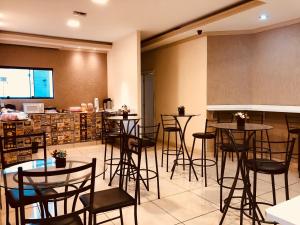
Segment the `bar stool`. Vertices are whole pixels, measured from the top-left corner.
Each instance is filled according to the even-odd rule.
[[[235,178],[234,176],[224,176],[227,159],[227,154],[232,154],[230,155],[237,154],[235,153],[240,154],[244,152],[248,152],[249,148],[249,143],[244,141],[243,139],[243,143],[240,143],[232,142],[232,139],[228,139],[228,134],[224,133],[223,130],[219,130],[220,134],[221,142],[220,150],[221,148],[221,168],[220,175],[218,181],[219,186],[220,184],[220,211],[223,212],[223,188],[231,190],[231,186],[226,186],[228,185],[224,184],[224,180],[234,180]],[[242,190],[245,188],[243,187],[237,187],[236,185],[235,189],[238,190]],[[234,138],[233,134],[240,134],[238,133],[231,132],[232,137]],[[241,196],[235,196],[232,198],[241,198]],[[242,179],[241,178],[237,178],[238,180],[242,181]],[[248,139],[249,141],[249,136]],[[239,208],[234,208],[237,209]]]
[[[142,153],[140,153],[145,155],[145,168],[141,168],[139,172],[144,172],[146,173],[146,177],[141,176],[140,180],[143,182],[148,192],[150,188],[149,181],[156,178],[157,186],[157,193],[158,199],[160,199],[160,195],[159,176],[158,166],[157,151],[157,140],[160,126],[160,122],[156,125],[148,126],[142,126],[138,125],[138,136],[142,141],[141,143],[142,147]],[[155,166],[155,170],[149,168],[148,155],[148,150],[149,148],[153,148],[154,152]],[[139,195],[139,204],[140,202],[140,193]]]
[[[241,204],[241,221],[244,214],[248,217],[252,218],[254,224],[258,220],[262,223],[274,223],[271,221],[266,221],[264,217],[259,208],[259,205],[263,205],[272,206],[277,204],[276,199],[276,192],[274,176],[283,174],[284,176],[285,190],[286,200],[289,200],[288,174],[291,159],[295,142],[295,137],[291,140],[285,141],[270,141],[269,144],[271,146],[270,150],[262,155],[261,154],[257,154],[255,146],[254,147],[253,158],[245,160],[245,166],[247,170],[247,178],[249,179],[248,183],[250,184],[249,171],[253,171],[253,180],[252,184],[253,188],[253,205],[249,205],[246,200],[247,200],[245,190],[243,192]],[[266,174],[271,176],[272,186],[273,204],[267,203],[269,202],[256,201],[257,179],[257,174]],[[248,213],[246,209],[251,209],[259,211],[258,215],[259,217],[255,218]],[[257,209],[254,209],[254,206],[257,206]],[[274,157],[275,154],[278,157]]]
[[[209,167],[216,165],[216,169],[217,179],[218,181],[218,168],[217,161],[218,157],[216,157],[216,160],[208,159],[207,158],[207,149],[207,145],[206,144],[207,140],[213,140],[214,144],[214,152],[216,152],[216,128],[209,126],[209,123],[217,122],[214,120],[210,120],[206,119],[205,126],[205,132],[201,132],[193,133],[194,140],[193,138],[193,144],[191,153],[191,157],[193,165],[202,167],[201,168],[201,175],[203,178],[203,172],[204,170],[205,183],[205,187],[207,187],[207,172],[206,168]],[[202,141],[201,154],[200,158],[193,158],[193,156],[195,144],[196,139],[201,139]],[[189,181],[191,181],[191,166],[190,164],[189,173]],[[194,163],[198,161],[202,161],[201,162],[200,164]],[[208,165],[207,162],[211,162]]]
[[[179,134],[181,130],[180,129],[178,126],[174,117],[170,115],[161,115],[162,126],[163,130],[162,150],[161,168],[162,166],[163,168],[163,159],[165,154],[167,159],[166,166],[166,170],[168,173],[169,157],[171,155],[175,156],[178,154],[182,155],[183,157],[183,168],[185,168],[184,152],[181,147],[182,147],[180,143],[180,147],[178,149],[178,144],[177,137]],[[175,149],[170,149],[170,135],[173,134],[175,135]],[[165,132],[168,135],[167,148],[164,148],[165,136]]]
[[[293,135],[297,136],[298,140],[298,149],[297,153],[294,153],[293,156],[294,159],[296,155],[296,157],[298,161],[298,167],[299,179],[300,177],[300,118],[299,114],[285,114],[285,118],[288,132],[288,137],[289,139],[291,135]]]
[[[120,130],[120,126],[117,122],[108,120],[109,119],[104,119],[103,124],[104,125],[103,132],[103,138],[105,146],[104,154],[104,158],[103,171],[104,171],[103,175],[103,179],[105,179],[106,171],[106,166],[109,166],[110,180],[112,179],[112,168],[113,166],[117,166],[119,163],[120,157],[114,157],[114,145],[118,142],[116,141],[120,141],[121,134]],[[110,156],[111,157],[107,158],[107,147],[109,143],[111,146],[110,152]]]

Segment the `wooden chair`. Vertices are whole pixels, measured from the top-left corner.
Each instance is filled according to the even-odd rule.
[[[122,208],[130,206],[134,206],[134,215],[135,225],[139,224],[138,223],[137,214],[137,202],[139,193],[140,175],[141,154],[142,150],[142,139],[138,138],[138,137],[126,134],[123,134],[122,139],[123,146],[122,149],[120,163],[120,168],[119,183],[118,187],[105,190],[98,191],[94,193],[94,198],[92,203],[90,194],[86,194],[80,197],[82,204],[86,207],[90,207],[89,214],[93,216],[93,224],[100,224],[117,219],[121,219],[121,224],[123,225],[123,219]],[[112,210],[119,210],[120,214],[119,216],[97,223],[96,215],[100,213],[111,211]],[[132,180],[135,186],[133,194],[128,192],[128,187]]]
[[[21,225],[29,224],[50,225],[58,224],[61,225],[81,225],[86,224],[86,216],[83,222],[79,216],[89,210],[89,206],[79,208],[77,204],[79,195],[88,192],[90,197],[90,201],[93,205],[93,197],[95,182],[96,159],[94,158],[91,163],[85,165],[67,169],[51,171],[23,171],[22,167],[18,167],[19,193],[19,198],[21,203],[20,207]],[[28,191],[25,184],[25,181],[31,183],[34,188],[29,191],[35,192],[43,206],[44,206],[45,212],[40,218],[27,218],[25,211],[25,205],[27,204],[28,198],[26,194]],[[61,211],[60,215],[53,214],[48,207],[48,202],[53,201],[60,201],[62,200],[72,202],[72,207]],[[48,180],[55,180],[55,176],[62,176],[73,177],[78,172],[78,182],[75,178],[73,183],[68,182],[62,183],[58,185],[52,182],[47,183]],[[49,194],[43,194],[45,188],[56,188],[57,192]],[[88,224],[91,225],[92,220],[91,215],[88,219]],[[46,181],[46,184],[40,180]]]

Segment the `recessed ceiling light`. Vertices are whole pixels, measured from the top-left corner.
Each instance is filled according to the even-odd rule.
[[[80,27],[80,22],[79,21],[74,19],[71,19],[67,21],[67,24],[69,27],[76,28]]]
[[[259,16],[259,20],[264,21],[268,19],[268,16],[266,14],[262,14]]]
[[[93,0],[91,1],[97,4],[101,4],[104,5],[108,3],[109,0]]]

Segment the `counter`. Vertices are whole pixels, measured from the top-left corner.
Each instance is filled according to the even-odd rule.
[[[102,116],[101,112],[96,112],[92,113],[55,113],[33,114],[29,114],[29,119],[24,121],[0,121],[0,135],[5,135],[9,132],[16,135],[28,134],[32,132],[46,132],[46,139],[47,145],[57,145],[89,141],[100,139],[101,135],[101,126]]]

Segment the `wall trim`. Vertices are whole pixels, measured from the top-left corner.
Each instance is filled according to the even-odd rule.
[[[75,50],[103,52],[104,53],[108,51],[112,48],[112,43],[108,42],[102,42],[86,40],[79,39],[65,38],[49,36],[23,33],[15,32],[4,31],[0,30],[0,43],[7,44],[17,45],[21,45],[37,47],[51,48],[58,49]]]

